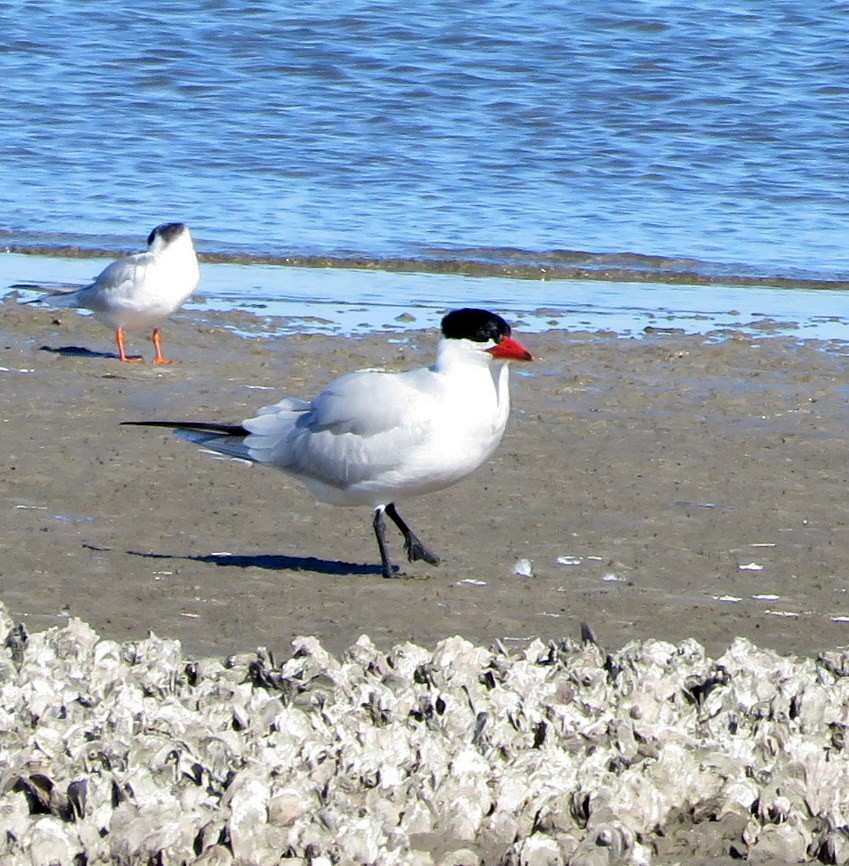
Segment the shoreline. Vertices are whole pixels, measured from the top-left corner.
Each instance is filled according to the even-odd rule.
[[[445,310],[464,305],[489,307],[513,320],[524,333],[564,329],[640,338],[660,331],[699,334],[722,340],[729,334],[778,334],[802,340],[847,340],[849,318],[834,314],[841,307],[844,292],[838,289],[683,284],[672,282],[622,282],[594,279],[527,279],[348,268],[221,264],[203,264],[201,286],[183,311],[200,320],[215,313],[232,313],[231,329],[249,335],[279,336],[305,332],[365,336],[380,332],[404,336],[411,331],[437,325]],[[11,285],[56,287],[86,285],[110,259],[59,259],[9,254],[0,257],[0,284],[8,287],[0,302],[37,299],[38,290],[12,290]]]
[[[540,360],[525,375],[513,375],[513,413],[506,437],[494,459],[456,487],[406,503],[403,514],[444,560],[439,569],[417,563],[409,580],[385,581],[379,576],[368,511],[315,504],[297,482],[272,469],[218,460],[162,432],[118,427],[121,420],[164,418],[239,421],[285,395],[309,396],[340,372],[366,366],[410,367],[431,362],[435,332],[406,331],[404,340],[389,342],[385,333],[344,339],[320,334],[275,337],[235,335],[230,328],[247,314],[182,312],[164,330],[165,353],[183,361],[169,368],[117,363],[108,330],[80,315],[6,302],[0,308],[2,415],[7,441],[2,601],[33,631],[79,616],[108,639],[141,639],[150,631],[181,640],[189,656],[224,655],[265,646],[284,657],[296,635],[314,635],[332,652],[342,652],[364,633],[383,649],[405,639],[429,646],[456,633],[478,644],[576,638],[584,621],[611,650],[636,639],[697,640],[716,656],[738,635],[780,653],[811,656],[849,644],[849,548],[844,510],[849,384],[845,344],[727,332],[722,339],[663,331],[632,340],[608,334],[554,330],[521,337]],[[534,578],[512,573],[521,558],[533,561]],[[130,348],[150,356],[144,335],[133,335]]]
[[[199,262],[205,265],[271,266],[287,268],[445,275],[453,277],[499,278],[523,281],[596,281],[604,283],[656,283],[697,287],[752,288],[812,290],[849,290],[849,279],[843,274],[765,270],[741,265],[667,255],[618,251],[608,252],[563,249],[535,250],[504,247],[439,247],[382,255],[351,251],[326,253],[293,251],[255,252],[240,248],[209,249],[211,243],[197,238]],[[7,239],[0,244],[0,252],[12,256],[26,256],[32,258],[77,260],[118,258],[137,251],[137,242],[126,238],[123,243],[98,237],[72,239],[64,236],[53,243]]]

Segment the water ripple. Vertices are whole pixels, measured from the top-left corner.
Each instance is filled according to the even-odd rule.
[[[163,219],[182,218],[216,251],[232,246],[262,256],[409,258],[431,248],[629,251],[647,257],[740,263],[741,272],[789,278],[799,274],[844,280],[847,198],[841,182],[849,156],[849,106],[843,64],[849,45],[844,2],[827,0],[813,12],[786,1],[751,11],[703,1],[568,9],[550,0],[528,8],[509,0],[496,0],[483,10],[432,0],[416,4],[414,12],[380,0],[343,7],[322,1],[291,12],[260,1],[243,5],[225,0],[156,3],[26,4],[0,0],[7,46],[0,58],[5,95],[0,108],[0,207],[12,235],[75,235],[92,244],[142,235]]]

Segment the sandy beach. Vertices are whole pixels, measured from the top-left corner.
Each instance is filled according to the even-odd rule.
[[[433,329],[346,339],[319,334],[266,338],[267,324],[240,314],[181,314],[164,329],[165,354],[183,362],[169,367],[117,362],[109,331],[89,318],[7,300],[0,308],[3,447],[2,599],[13,618],[35,631],[79,616],[105,637],[126,641],[154,633],[181,641],[186,654],[222,656],[263,646],[285,658],[296,635],[312,635],[336,653],[367,633],[379,648],[410,640],[427,646],[456,633],[479,645],[576,637],[586,621],[606,647],[617,649],[633,639],[699,640],[710,654],[720,654],[737,635],[787,654],[809,655],[849,644],[849,548],[844,504],[849,450],[847,346],[777,336],[763,323],[763,337],[731,331],[703,336],[661,330],[637,339],[560,330],[537,334],[514,332],[538,357],[513,377],[513,414],[504,443],[494,459],[457,487],[399,505],[402,514],[442,559],[441,566],[406,565],[407,579],[382,579],[368,509],[342,509],[314,503],[297,481],[271,469],[215,458],[163,431],[119,426],[121,421],[147,419],[240,421],[285,395],[310,396],[340,372],[367,366],[407,367],[430,363],[437,336]],[[151,357],[146,335],[134,334],[129,348]],[[532,561],[533,577],[513,573],[520,559]],[[391,537],[393,555],[401,561],[401,539]]]

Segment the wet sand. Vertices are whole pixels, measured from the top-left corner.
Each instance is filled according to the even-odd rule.
[[[283,396],[309,396],[339,373],[366,365],[404,368],[430,362],[437,334],[432,330],[347,339],[315,334],[266,339],[266,325],[241,314],[181,314],[164,329],[164,351],[183,362],[167,368],[118,363],[109,331],[89,318],[8,301],[0,306],[0,417],[4,430],[0,596],[12,616],[36,631],[78,615],[105,637],[124,640],[155,634],[181,640],[188,655],[221,656],[262,646],[285,658],[296,635],[313,635],[337,654],[365,633],[383,649],[408,639],[427,646],[456,633],[477,644],[576,637],[585,621],[609,649],[634,639],[699,640],[711,655],[721,654],[736,635],[783,653],[809,655],[849,644],[849,548],[845,499],[849,446],[847,345],[803,342],[764,331],[762,337],[733,332],[701,336],[659,331],[640,339],[556,330],[538,335],[514,331],[539,358],[513,376],[513,416],[500,452],[471,478],[447,491],[400,503],[399,510],[442,560],[441,566],[405,565],[408,579],[382,579],[368,510],[317,505],[296,481],[273,469],[213,457],[163,431],[118,426],[124,420],[153,419],[240,421]],[[151,357],[147,337],[134,333],[129,348]],[[534,577],[513,574],[514,563],[531,559]],[[394,557],[401,562],[400,538],[390,538]],[[235,324],[254,335],[238,336],[226,328]]]

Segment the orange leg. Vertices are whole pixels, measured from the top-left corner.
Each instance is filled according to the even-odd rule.
[[[139,356],[127,356],[125,350],[123,328],[119,327],[116,332],[116,341],[119,352],[119,359],[124,362],[129,362],[134,363],[141,362],[142,358]]]
[[[152,332],[152,338],[155,354],[153,361],[154,364],[170,364],[179,363],[178,361],[168,360],[163,357],[161,349],[161,338],[159,329],[155,328]]]

